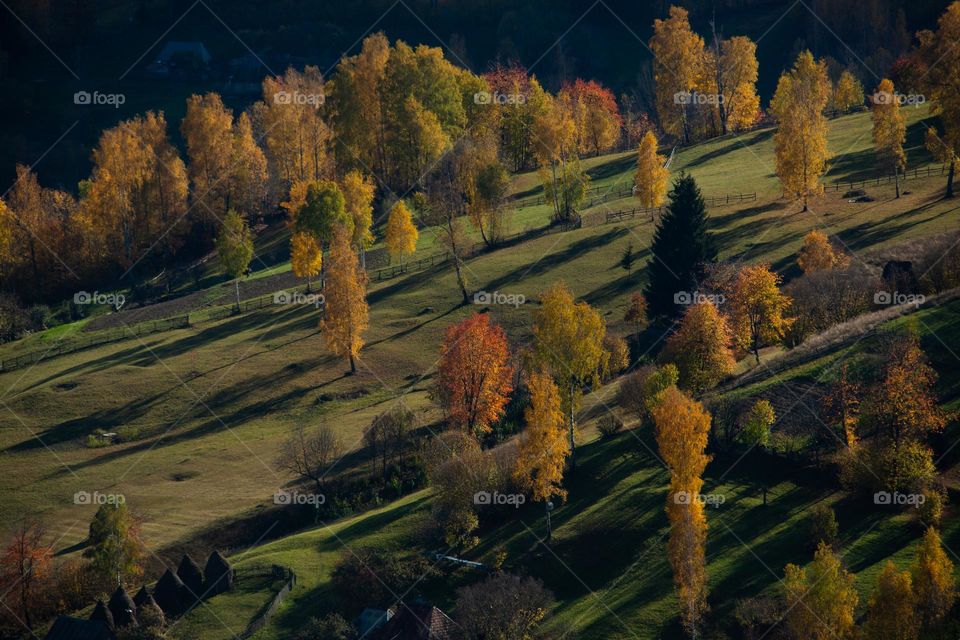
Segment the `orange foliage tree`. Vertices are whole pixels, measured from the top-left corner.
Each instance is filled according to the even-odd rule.
[[[561,486],[565,460],[570,451],[565,431],[565,419],[561,407],[560,395],[552,379],[546,374],[535,372],[530,376],[529,387],[531,400],[524,416],[527,425],[520,440],[514,477],[519,483],[530,491],[535,501],[546,501],[555,495],[565,498],[568,493]]]
[[[710,416],[700,403],[691,399],[672,385],[659,393],[651,409],[659,452],[670,471],[670,487],[666,509],[671,526],[668,553],[681,610],[681,617],[684,627],[693,638],[698,636],[707,607],[706,598],[706,571],[705,550],[707,526],[703,503],[699,498],[703,472],[710,459],[705,453],[711,420]]]
[[[509,352],[505,333],[502,328],[490,321],[488,314],[475,314],[448,328],[442,345],[438,377],[439,395],[451,425],[474,434],[489,433],[492,424],[502,416],[512,388],[512,368],[509,364]]]
[[[18,525],[0,557],[0,593],[5,594],[16,590],[19,602],[20,614],[28,629],[33,629],[32,611],[34,595],[38,587],[38,583],[46,577],[49,571],[52,557],[52,549],[44,543],[45,531],[38,523],[25,521]]]
[[[791,299],[780,292],[779,285],[781,280],[780,276],[771,271],[767,265],[761,264],[743,267],[738,274],[732,286],[730,305],[732,310],[731,319],[736,339],[741,347],[753,353],[759,365],[759,349],[763,344],[780,338],[790,322],[783,314],[789,306]]]
[[[704,302],[688,307],[680,327],[667,341],[663,355],[664,359],[674,362],[678,367],[681,386],[695,393],[699,394],[716,385],[723,377],[733,372],[735,361],[731,347],[732,342],[731,333],[726,320],[712,303]]]
[[[329,349],[338,356],[348,356],[352,373],[356,372],[355,359],[364,343],[362,335],[369,323],[369,310],[366,298],[366,272],[360,268],[356,253],[352,250],[350,230],[341,225],[335,225],[331,246],[326,260],[325,293],[325,315],[320,325]]]

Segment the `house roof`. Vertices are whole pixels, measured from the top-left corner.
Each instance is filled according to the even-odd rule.
[[[97,620],[85,620],[61,614],[56,620],[43,640],[116,640],[115,635],[103,621]]]
[[[205,64],[210,62],[211,56],[203,43],[198,41],[168,41],[158,55],[155,61],[164,63],[169,62],[172,57],[179,54],[187,54],[196,56]]]
[[[457,640],[462,637],[459,627],[452,619],[439,609],[433,606],[425,604],[411,604],[401,603],[397,608],[396,614],[382,627],[372,635],[377,640]]]

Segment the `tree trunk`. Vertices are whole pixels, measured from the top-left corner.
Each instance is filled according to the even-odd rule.
[[[895,188],[895,197],[900,198],[899,172],[898,167],[894,166]]]
[[[236,298],[237,310],[239,313],[240,309],[240,305],[239,284],[239,278],[235,278],[235,288]]]
[[[950,161],[948,176],[947,187],[946,191],[945,198],[952,198],[954,195],[954,189],[953,187],[955,171],[955,166],[956,162],[955,159]]]
[[[353,356],[352,351],[349,355],[350,369],[351,374],[357,373],[356,372],[356,368],[354,354]]]
[[[574,427],[575,423],[574,418],[574,398],[575,386],[572,380],[570,384],[569,409],[569,430],[570,452],[571,469],[575,469],[576,465],[575,441],[574,434]]]

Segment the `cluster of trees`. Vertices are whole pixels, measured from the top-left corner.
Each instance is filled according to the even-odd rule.
[[[663,131],[686,144],[693,140],[751,127],[760,118],[760,102],[756,90],[758,71],[756,44],[743,35],[724,40],[714,31],[709,45],[690,28],[687,9],[671,5],[668,19],[655,19],[649,46],[654,55],[654,71],[656,111]]]
[[[9,540],[0,550],[0,602],[4,606],[0,615],[0,631],[21,632],[24,626],[30,630],[59,613],[81,609],[105,592],[110,592],[119,582],[129,584],[142,575],[145,550],[141,536],[141,520],[124,504],[109,503],[101,505],[91,521],[83,558],[56,559],[50,534],[40,521],[24,520],[17,524]]]
[[[787,565],[781,589],[775,595],[738,601],[735,616],[746,638],[757,638],[767,635],[775,628],[779,628],[786,638],[798,640],[857,637],[906,640],[940,636],[948,627],[949,614],[956,600],[954,567],[935,528],[928,527],[917,548],[914,561],[907,570],[900,570],[889,559],[876,578],[862,618],[858,618],[857,609],[860,599],[855,584],[855,576],[844,567],[843,560],[832,544],[817,536],[817,548],[812,562],[807,566]]]

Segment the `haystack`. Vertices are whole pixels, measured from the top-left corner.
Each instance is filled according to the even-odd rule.
[[[106,624],[109,629],[113,630],[115,627],[113,616],[108,608],[104,603],[102,599],[98,599],[95,607],[89,619],[93,621],[100,621]]]
[[[210,555],[206,563],[205,570],[206,581],[205,590],[209,595],[212,595],[228,591],[233,587],[234,575],[231,565],[218,551],[214,551]]]
[[[154,600],[166,616],[175,616],[182,612],[183,608],[183,594],[185,590],[183,582],[168,568],[155,585],[153,592]]]
[[[113,618],[116,627],[121,628],[136,623],[136,606],[133,600],[121,586],[118,587],[111,597],[108,604],[108,608]]]
[[[184,594],[184,604],[188,606],[196,605],[196,601],[202,597],[204,592],[204,582],[202,570],[199,566],[189,555],[185,554],[182,558],[177,570],[177,575],[186,587]]]

